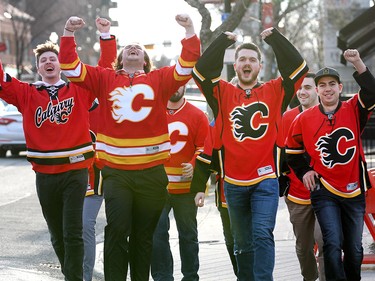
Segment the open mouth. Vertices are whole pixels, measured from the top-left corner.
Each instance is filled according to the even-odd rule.
[[[243,72],[246,76],[247,75],[251,74],[251,70],[249,69],[244,69]]]
[[[46,72],[53,72],[54,70],[55,69],[51,66],[45,68]]]
[[[138,55],[138,52],[134,50],[132,50],[128,52],[128,55]]]

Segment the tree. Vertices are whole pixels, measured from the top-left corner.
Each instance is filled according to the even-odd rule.
[[[316,34],[320,31],[318,19],[318,1],[302,0],[290,1],[272,1],[273,5],[273,15],[274,27],[276,27],[294,44],[311,67],[314,62],[319,61],[320,52],[314,54],[313,50],[319,50],[319,48],[315,48],[322,42],[322,37]],[[264,54],[268,61],[264,66],[264,80],[268,80],[277,76],[277,68],[275,62],[274,54],[271,48],[264,48]]]
[[[210,1],[192,0],[184,0],[187,4],[197,9],[202,17],[202,21],[200,33],[200,37],[202,44],[202,49],[205,50],[210,43],[221,33],[225,31],[229,31],[233,32],[237,29],[244,35],[253,38],[254,43],[260,46],[265,59],[263,66],[264,66],[264,80],[268,80],[277,76],[277,68],[274,61],[274,55],[272,49],[263,44],[259,39],[259,34],[262,30],[262,2],[251,0],[235,0],[237,1],[224,0],[218,5],[218,9],[223,10],[223,4],[228,4],[228,2],[234,2],[231,7],[231,12],[225,21],[219,26],[213,30],[211,30],[212,19],[211,14],[206,5]],[[307,42],[301,38],[301,34],[309,37],[310,31],[305,31],[309,28],[313,28],[313,23],[316,24],[317,9],[312,7],[316,5],[316,1],[304,0],[276,0],[271,1],[273,9],[273,26],[281,30],[284,35],[292,41],[303,54],[306,49],[312,46],[305,46]],[[314,37],[312,34],[309,42],[314,42]],[[254,28],[254,22],[258,27]],[[256,5],[253,10],[253,5]]]
[[[212,20],[211,13],[203,2],[199,0],[183,0],[192,7],[196,8],[202,17],[202,21],[200,33],[200,38],[203,49],[206,49],[211,42],[222,32],[227,31],[233,31],[240,23],[247,9],[250,5],[251,0],[237,0],[231,10],[230,14],[224,22],[212,32],[211,28]],[[226,0],[224,1],[230,1]]]
[[[24,69],[23,62],[25,54],[25,51],[27,51],[28,43],[30,36],[30,28],[32,24],[35,20],[35,18],[20,10],[11,5],[8,4],[5,9],[7,16],[11,22],[14,34],[15,56],[17,76],[18,79],[20,79]]]
[[[52,32],[62,34],[66,20],[72,15],[78,15],[85,19],[86,25],[84,32],[77,33],[76,38],[77,42],[80,47],[78,51],[82,60],[91,64],[96,64],[99,55],[94,51],[93,46],[97,39],[96,29],[94,19],[98,16],[104,16],[108,15],[108,11],[109,1],[99,0],[88,0],[84,1],[68,0],[35,0],[31,1],[23,0],[5,0],[12,5],[14,10],[21,11],[26,14],[31,18],[12,17],[13,30],[15,35],[16,65],[19,79],[23,71],[24,67],[24,54],[23,50],[28,51],[32,50],[36,45],[49,40]],[[31,19],[36,19],[31,23]],[[13,14],[15,12],[9,11]]]

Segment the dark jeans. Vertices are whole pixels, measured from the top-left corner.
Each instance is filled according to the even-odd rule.
[[[323,246],[326,281],[341,280],[345,280],[356,281],[361,279],[361,265],[363,257],[362,237],[364,221],[365,207],[365,198],[363,193],[353,198],[345,198],[337,196],[324,188],[311,192],[311,201],[322,231],[323,237]],[[344,258],[342,258],[342,250],[344,254]]]
[[[218,206],[218,208],[220,215],[223,229],[223,233],[225,241],[226,248],[230,258],[233,269],[234,274],[237,275],[237,265],[236,258],[234,254],[234,241],[230,228],[230,220],[228,210],[227,208]]]
[[[106,281],[113,281],[126,280],[128,269],[128,264],[130,264],[130,270],[131,280],[142,281],[148,281],[151,261],[152,247],[152,240],[153,234],[161,213],[166,201],[168,179],[163,164],[149,169],[139,170],[119,170],[106,167],[102,168],[103,185],[107,223],[105,229],[104,252],[104,273]]]
[[[52,245],[61,265],[62,271],[67,281],[83,281],[83,275],[82,269],[83,259],[82,219],[83,204],[88,182],[88,172],[86,168],[79,170],[74,170],[58,174],[48,174],[36,173],[36,186],[37,192],[44,217],[47,223],[51,238]]]
[[[194,201],[194,194],[187,193],[189,194],[169,194],[167,202],[164,208],[153,237],[153,251],[151,271],[153,279],[156,281],[170,281],[174,280],[173,275],[173,259],[169,241],[169,233],[170,225],[169,214],[172,208],[177,227],[179,240],[179,247],[181,262],[181,271],[183,275],[182,281],[192,281],[199,280],[198,272],[199,264],[198,251],[199,253],[198,237],[197,222],[196,218],[197,214],[197,207]]]

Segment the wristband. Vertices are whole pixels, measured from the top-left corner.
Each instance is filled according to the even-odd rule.
[[[110,32],[102,32],[104,33],[100,33],[100,37],[103,39],[110,39],[111,37],[111,36]]]
[[[64,29],[70,32],[74,33],[74,31],[69,29],[65,27],[64,28]]]

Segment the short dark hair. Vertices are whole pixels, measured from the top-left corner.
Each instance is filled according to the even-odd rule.
[[[261,52],[258,46],[253,43],[244,43],[239,45],[238,45],[235,50],[235,60],[237,60],[239,51],[243,49],[246,49],[253,50],[257,53],[258,57],[258,60],[261,61],[262,57]]]
[[[315,76],[315,73],[311,72],[308,72],[305,77],[306,78],[313,78],[314,80]]]
[[[144,58],[145,64],[143,68],[143,69],[145,73],[149,73],[151,71],[152,67],[152,62],[147,52],[144,49]],[[117,58],[114,65],[115,70],[119,70],[123,68],[123,56],[124,48],[122,48],[122,49],[117,57]]]
[[[37,45],[35,49],[33,49],[34,55],[35,53],[36,63],[37,68],[39,64],[39,62],[40,57],[43,53],[48,52],[52,52],[56,54],[58,57],[59,51],[59,46],[56,44],[50,41],[46,41],[45,43]]]

